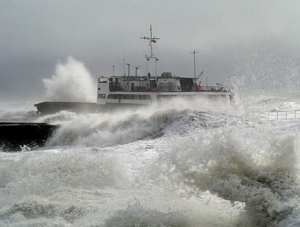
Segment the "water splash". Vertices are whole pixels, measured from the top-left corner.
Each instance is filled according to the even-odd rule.
[[[55,73],[52,78],[43,80],[46,91],[46,98],[50,101],[71,101],[92,102],[96,102],[96,87],[97,83],[90,73],[86,68],[83,63],[80,62],[71,57],[68,57],[67,62],[63,64],[59,62],[56,68]]]
[[[135,113],[129,111],[122,113],[90,114],[88,118],[86,115],[79,115],[71,121],[63,123],[55,133],[52,138],[49,139],[47,146],[75,145],[82,146],[92,146],[103,147],[121,144],[125,144],[148,137],[155,138],[164,134],[163,129],[169,124],[182,117],[185,113],[185,111],[164,111],[151,115],[144,114],[135,112]]]
[[[126,209],[115,212],[110,218],[105,221],[104,227],[113,227],[132,226],[136,226],[145,227],[149,226],[156,227],[182,227],[187,226],[186,218],[180,213],[174,212],[163,213],[155,210],[143,208],[139,201],[135,200],[129,203]]]
[[[281,58],[277,56],[270,56],[266,59],[265,56],[255,55],[248,59],[241,59],[237,64],[236,69],[234,73],[235,76],[231,77],[231,81],[236,89],[235,90],[238,94],[273,95],[279,97],[283,96],[286,97],[290,96],[299,95],[299,88],[300,84],[298,79],[300,70],[298,62],[299,62],[299,56],[292,56],[284,58]]]
[[[246,216],[253,226],[277,226],[281,221],[287,217],[300,202],[299,195],[300,189],[298,184],[297,171],[297,139],[293,136],[287,136],[283,138],[275,137],[259,134],[266,139],[262,142],[260,138],[251,136],[251,141],[243,134],[223,129],[214,133],[211,137],[207,135],[192,139],[174,143],[173,148],[162,151],[159,163],[164,174],[181,190],[188,196],[195,195],[200,197],[207,190],[216,195],[224,199],[233,202],[237,201],[245,203],[245,208]]]
[[[122,166],[115,157],[82,149],[77,150],[73,149],[65,152],[27,153],[17,161],[7,166],[0,167],[0,188],[5,189],[4,197],[0,199],[0,204],[4,204],[9,203],[10,200],[14,201],[17,198],[21,199],[28,195],[51,195],[63,188],[70,187],[74,189],[78,188],[83,189],[113,187],[125,183],[124,170]]]
[[[231,112],[231,107],[227,102],[228,100],[210,101],[204,98],[187,99],[177,98],[165,103],[157,103],[150,106],[134,109],[130,109],[94,114],[76,114],[65,111],[60,112],[56,114],[39,117],[36,121],[56,124],[60,124],[60,127],[48,142],[48,146],[71,145],[97,146],[102,147],[128,143],[148,137],[153,138],[159,137],[165,133],[165,127],[177,121],[189,112],[191,113],[201,111],[206,111],[215,115],[222,117],[218,112]],[[199,116],[195,116],[197,119]]]

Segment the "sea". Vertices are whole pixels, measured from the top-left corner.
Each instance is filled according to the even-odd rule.
[[[237,88],[234,101],[198,98],[189,100],[177,98],[167,102],[137,109],[129,109],[90,114],[81,114],[64,111],[49,115],[38,115],[32,102],[2,101],[0,116],[1,121],[14,121],[43,122],[60,126],[42,147],[31,149],[25,146],[20,151],[0,152],[0,226],[15,227],[83,227],[210,227],[267,226],[290,227],[300,226],[300,134],[300,93],[295,90],[291,92],[283,90],[248,90],[244,92]]]

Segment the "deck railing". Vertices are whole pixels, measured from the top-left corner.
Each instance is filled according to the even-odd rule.
[[[183,92],[227,92],[231,90],[229,89],[224,87],[216,86],[196,86],[194,87],[190,86],[182,87],[167,85],[161,85],[156,87],[150,88],[146,86],[129,86],[131,85],[125,86],[115,86],[111,85],[110,87],[110,91],[117,91],[136,92],[177,92],[181,90]]]
[[[257,117],[265,118],[270,119],[293,119],[300,118],[300,110],[281,110],[279,111],[254,111],[254,116]]]

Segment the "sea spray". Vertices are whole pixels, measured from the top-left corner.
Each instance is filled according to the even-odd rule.
[[[178,111],[170,110],[168,111],[160,111],[151,115],[135,112],[121,112],[97,114],[90,114],[88,118],[86,115],[78,115],[71,121],[62,123],[61,125],[54,135],[47,141],[47,146],[75,145],[78,146],[92,146],[103,147],[129,143],[146,138],[155,138],[163,135],[163,129],[168,125],[185,115],[185,111]]]
[[[158,183],[143,172],[148,170],[157,178],[163,174],[171,179],[170,175],[176,171],[177,164],[168,169],[170,161],[167,154],[174,153],[172,162],[176,163],[180,161],[182,166],[187,165],[197,171],[197,157],[202,155],[211,155],[211,161],[219,153],[212,150],[221,151],[223,146],[228,147],[237,143],[236,150],[241,152],[240,159],[249,155],[258,166],[269,166],[266,156],[268,151],[280,148],[282,144],[289,144],[290,140],[286,143],[275,134],[274,139],[268,134],[260,133],[264,127],[280,134],[292,131],[288,123],[254,121],[216,112],[202,112],[205,108],[198,111],[183,109],[179,105],[173,108],[169,107],[164,110],[125,112],[89,115],[68,115],[64,117],[57,115],[41,120],[60,122],[67,129],[71,120],[74,127],[78,126],[77,138],[67,146],[61,146],[59,142],[57,147],[45,148],[40,151],[18,153],[16,158],[9,162],[5,158],[1,163],[4,175],[2,185],[0,203],[6,206],[0,212],[4,215],[1,221],[12,221],[13,224],[3,226],[16,226],[18,221],[24,225],[33,226],[34,222],[44,223],[58,223],[62,226],[70,225],[75,226],[100,226],[104,220],[111,220],[111,223],[140,223],[139,214],[147,221],[147,214],[154,218],[149,223],[157,224],[156,217],[168,224],[182,223],[183,219],[175,220],[182,214],[187,217],[188,223],[181,226],[247,226],[235,224],[240,211],[230,205],[229,201],[213,196],[200,199],[194,196],[188,200],[175,194],[174,187],[165,179]],[[119,125],[124,130],[121,138],[125,139],[126,144],[102,148],[98,146],[99,134],[85,134],[88,129],[92,131],[99,126],[100,122],[107,120],[110,125]],[[111,176],[109,166],[102,168],[106,162],[118,166],[119,161],[126,165],[125,171],[121,170],[122,174],[128,170],[125,183],[117,184],[100,184],[102,176],[101,171],[107,169],[108,176]],[[174,175],[172,181],[176,187],[195,196],[196,189],[182,181],[181,175],[178,171],[178,180]],[[145,139],[137,141],[135,135],[143,130],[144,124],[160,128],[153,138],[150,132]],[[126,208],[126,203],[135,197],[141,202],[141,206],[136,208]],[[151,163],[161,154],[161,168],[152,168]],[[47,218],[41,211],[45,208],[55,212],[55,216]],[[36,214],[41,218],[29,219],[24,217],[23,211]],[[176,157],[177,150],[186,151],[188,156],[184,158]],[[175,218],[168,222],[163,216],[175,211]],[[226,161],[226,152],[219,154],[220,160]],[[18,162],[18,158],[25,155],[31,159]],[[277,160],[287,157],[283,151]],[[112,162],[106,160],[105,156],[112,156]],[[109,131],[110,127],[104,126],[100,129]],[[96,158],[95,163],[85,160],[88,156],[92,161]],[[114,139],[116,134],[111,133],[109,139]],[[69,135],[66,129],[64,135]],[[132,137],[134,142],[128,142]],[[131,214],[136,214],[131,220]],[[71,156],[79,154],[77,158]],[[162,154],[167,155],[165,160]],[[297,159],[291,155],[291,159]],[[214,179],[219,180],[217,175]],[[92,152],[85,152],[85,149]],[[285,127],[286,131],[281,130]]]
[[[199,138],[194,138],[178,140],[169,148],[165,148],[161,153],[159,161],[161,170],[168,179],[175,184],[178,189],[183,190],[187,196],[195,195],[200,197],[204,191],[208,191],[226,200],[233,202],[238,201],[244,203],[247,221],[250,221],[253,226],[277,226],[279,222],[285,219],[299,203],[299,194],[300,190],[297,177],[297,157],[296,153],[297,145],[297,137],[290,135],[283,138],[273,135],[259,134],[265,137],[264,144],[260,141],[247,141],[247,137],[239,132],[233,133],[232,129],[215,131],[211,136],[198,134]],[[255,140],[256,137],[250,136],[251,140]]]
[[[203,115],[205,119],[205,115],[214,116],[213,123],[219,124],[220,123],[224,124],[224,120],[218,118],[224,118],[225,115],[216,112],[220,109],[226,113],[232,111],[231,106],[227,105],[226,101],[216,101],[209,104],[208,100],[204,98],[198,98],[186,100],[181,98],[176,98],[167,102],[163,102],[144,107],[129,109],[121,109],[110,112],[109,111],[95,114],[77,114],[64,111],[51,115],[42,116],[37,119],[38,122],[42,122],[58,124],[61,125],[52,138],[49,139],[47,145],[49,146],[70,145],[97,146],[101,147],[110,146],[118,144],[125,144],[149,137],[150,138],[155,138],[163,135],[165,127],[175,122],[180,123],[178,120],[184,116],[197,119]],[[207,121],[199,123],[202,124],[207,124]],[[189,116],[195,113],[195,117]],[[208,110],[209,114],[204,113]],[[200,110],[204,112],[197,112]]]
[[[299,60],[299,56],[296,55],[285,58],[281,58],[277,56],[270,56],[266,58],[262,55],[255,55],[250,58],[246,58],[242,59],[237,63],[233,78],[232,76],[230,81],[234,81],[235,87],[239,90],[235,90],[242,96],[245,97],[249,95],[265,95],[270,96],[271,94],[275,96],[281,97],[285,97],[292,96],[296,94],[299,95],[299,66],[298,64]]]
[[[90,149],[77,149],[73,148],[68,151],[60,152],[56,150],[55,152],[45,152],[41,153],[35,152],[24,153],[20,159],[0,169],[0,186],[3,190],[3,196],[0,200],[0,204],[4,205],[17,198],[20,200],[28,195],[42,196],[43,195],[49,196],[54,194],[60,190],[69,187],[75,189],[89,189],[94,188],[96,189],[117,186],[126,183],[124,166],[112,155],[90,151]]]
[[[36,120],[36,122],[50,123],[53,124],[62,124],[66,122],[71,121],[77,118],[79,116],[76,113],[67,111],[60,111],[60,112],[53,114],[37,116],[39,117]]]
[[[93,78],[90,73],[82,63],[69,56],[65,64],[59,62],[56,67],[55,74],[49,79],[45,79],[43,80],[46,91],[46,98],[50,101],[67,101],[90,102],[96,102],[96,96],[97,92],[96,87],[97,86],[96,79]]]
[[[110,218],[105,221],[104,227],[115,227],[132,226],[149,227],[147,226],[156,227],[184,227],[188,226],[186,221],[186,217],[182,214],[178,212],[171,212],[165,213],[161,212],[151,209],[145,209],[138,200],[134,200],[129,202],[126,209],[119,210],[114,213]]]

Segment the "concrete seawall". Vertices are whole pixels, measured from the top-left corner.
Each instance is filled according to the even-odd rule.
[[[6,151],[20,151],[25,147],[31,149],[36,149],[40,147],[44,146],[47,140],[53,133],[58,127],[57,125],[53,125],[45,123],[31,123],[23,122],[25,123],[13,122],[0,122],[0,146],[1,150]]]

